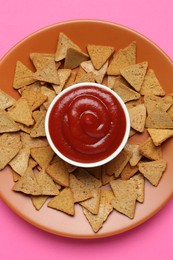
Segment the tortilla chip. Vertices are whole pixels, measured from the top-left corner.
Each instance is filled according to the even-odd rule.
[[[156,129],[148,128],[147,130],[150,135],[153,142],[155,146],[160,146],[163,142],[172,137],[173,137],[173,129]]]
[[[97,188],[101,187],[101,181],[96,178],[89,173],[85,170],[81,168],[77,168],[73,174],[77,177],[77,179],[81,181],[87,188],[88,186],[88,189],[93,189],[93,190]]]
[[[73,69],[77,67],[83,62],[89,59],[89,56],[83,52],[75,49],[76,48],[68,48],[66,54],[64,66],[65,69]]]
[[[55,61],[59,61],[65,58],[66,56],[67,51],[69,48],[73,48],[78,50],[81,51],[81,50],[78,45],[77,45],[66,35],[62,32],[60,32],[57,46],[55,57]]]
[[[31,200],[33,204],[33,206],[34,206],[36,210],[40,210],[45,203],[49,197],[50,196],[41,195],[37,195],[39,196],[31,196]]]
[[[14,105],[16,101],[15,99],[6,93],[2,90],[0,88],[0,111],[1,109],[4,110]]]
[[[139,165],[139,170],[150,183],[154,186],[158,186],[159,183],[162,176],[166,169],[166,165],[167,165],[166,161],[162,159],[158,160],[149,162],[140,162]]]
[[[0,108],[0,133],[11,132],[16,132],[20,130],[19,126],[16,123],[10,115],[5,110],[1,110]]]
[[[21,149],[22,147],[21,139],[20,137],[20,133],[18,132],[14,133],[5,133],[1,135],[0,136],[0,146],[5,147],[10,147],[18,149]]]
[[[146,109],[144,104],[140,104],[135,107],[131,108],[128,110],[129,112],[131,127],[137,131],[141,133],[144,131],[145,124],[146,118]]]
[[[144,201],[145,193],[145,180],[143,175],[139,173],[135,175],[129,180],[134,181],[135,181],[137,185],[137,201],[141,203],[145,202]]]
[[[23,87],[31,84],[36,81],[33,76],[33,72],[20,61],[17,61],[16,63],[15,76],[14,74],[13,88],[18,89],[22,88]]]
[[[118,179],[110,182],[111,187],[115,196],[116,197],[112,200],[112,204],[113,208],[123,214],[132,219],[134,218],[136,205],[137,195],[137,186],[136,182],[132,182],[131,180],[122,180]]]
[[[110,57],[113,53],[114,51],[114,47],[108,46],[96,45],[92,44],[88,44],[87,47],[88,52],[92,62],[95,69],[99,70],[105,63]]]
[[[37,109],[47,100],[47,96],[34,90],[25,88],[22,92],[22,97],[26,99],[32,111]]]
[[[138,167],[136,166],[132,167],[129,162],[128,164],[127,162],[127,164],[121,173],[120,177],[121,177],[122,180],[127,180],[129,179],[137,173],[138,169]]]
[[[129,162],[132,167],[136,166],[138,162],[139,162],[142,157],[142,156],[139,151],[139,146],[140,146],[139,144],[131,143],[127,143],[125,147],[126,149],[132,153],[132,155],[129,161]]]
[[[50,146],[46,147],[41,147],[31,148],[31,155],[32,157],[38,164],[42,169],[46,169],[52,160],[54,155],[54,153]]]
[[[57,70],[55,60],[54,62],[54,58],[49,58],[48,62],[45,64],[43,68],[39,69],[35,72],[33,76],[34,76],[35,80],[37,80],[50,83],[55,84],[60,84],[60,83]]]
[[[46,171],[55,182],[65,187],[68,187],[69,185],[69,173],[66,166],[65,162],[62,160],[58,160],[60,161],[57,161],[50,165],[46,168]]]
[[[28,167],[30,154],[30,149],[28,148],[22,148],[16,156],[11,160],[9,164],[13,170],[21,176],[23,175]]]
[[[72,71],[70,70],[72,69],[59,69],[58,71],[58,75],[60,82],[60,84],[58,85],[53,84],[52,86],[56,94],[59,94],[63,88],[65,84],[70,76]]]
[[[92,194],[91,189],[88,189],[88,186],[87,186],[79,180],[72,174],[70,174],[70,187],[73,193],[74,199],[74,203],[83,201],[92,197]]]
[[[29,105],[26,99],[21,97],[17,100],[15,105],[8,111],[8,115],[9,113],[10,117],[12,117],[15,122],[18,122],[23,124],[27,126],[30,126],[34,124],[34,121],[32,117],[32,113]]]
[[[111,181],[115,179],[115,176],[114,175],[110,175],[106,174],[105,170],[103,169],[101,178],[102,184],[103,186],[109,184],[110,182]]]
[[[134,89],[138,92],[140,91],[147,69],[148,65],[148,62],[144,61],[144,62],[139,63],[132,65],[131,65],[120,70],[121,75],[125,78]]]
[[[149,128],[153,128],[160,129],[158,128],[167,129],[172,129],[173,127],[173,122],[168,113],[161,108],[159,107],[158,107],[149,114],[148,115],[146,119],[146,127]]]
[[[15,183],[12,189],[12,190],[25,193],[25,194],[36,195],[41,195],[41,191],[38,183],[37,182],[35,175],[32,169],[31,168],[27,168],[26,172],[23,175],[19,180],[17,183]]]
[[[112,212],[113,208],[111,203],[114,197],[112,191],[108,190],[101,189],[101,194],[100,203],[99,207],[98,214],[93,214],[89,211],[83,207],[83,212],[92,228],[95,233],[99,231],[102,227],[104,223],[107,219],[111,212]]]
[[[137,99],[139,100],[132,100],[127,102],[126,105],[127,109],[129,109],[133,107],[136,107],[137,105],[142,104],[142,103],[141,99]]]
[[[53,90],[48,87],[44,86],[42,86],[41,89],[41,94],[45,95],[46,97],[47,95],[47,99],[43,104],[43,105],[45,108],[47,110],[49,106],[55,97],[56,95],[55,91]]]
[[[152,111],[159,107],[163,110],[166,111],[169,109],[172,104],[172,97],[168,95],[164,97],[154,96],[156,95],[154,95],[149,94],[144,96],[144,101],[148,114],[152,113]]]
[[[129,65],[135,64],[136,62],[136,58],[137,46],[135,41],[131,42],[128,46],[123,49],[122,50],[128,61]]]
[[[99,209],[100,200],[101,192],[99,188],[95,189],[92,192],[92,198],[86,200],[82,202],[80,202],[80,205],[85,208],[90,212],[93,214],[97,214]]]
[[[120,70],[130,65],[128,60],[126,56],[122,50],[121,49],[115,54],[114,54],[113,58],[110,63],[108,67],[107,72],[108,75],[112,75],[116,76],[120,75]]]
[[[113,90],[120,96],[125,103],[132,100],[136,100],[140,98],[140,94],[137,92],[129,88],[128,86],[121,82],[121,80],[117,79],[116,78],[115,83],[113,87]]]
[[[116,178],[119,177],[119,176],[124,168],[128,162],[132,154],[128,151],[124,149],[124,150],[121,151],[119,155],[109,162],[107,164],[103,165],[103,172],[108,175],[112,175],[114,174]]]
[[[51,58],[55,59],[53,58],[55,58],[55,54],[42,53],[38,53],[34,52],[36,53],[31,53],[30,56],[30,58],[33,64],[36,69],[36,70],[41,69],[42,69],[49,60]],[[60,63],[59,64],[60,66]]]
[[[75,82],[77,71],[76,70],[72,70],[71,74],[66,82],[64,86],[64,89],[74,84]]]
[[[0,146],[0,170],[1,170],[6,167],[9,162],[16,156],[19,151],[19,148],[13,147],[6,147]]]
[[[140,154],[151,160],[157,160],[162,158],[162,150],[161,146],[155,146],[150,136],[145,142],[140,145],[139,150]]]
[[[107,87],[110,87],[108,88],[113,89],[115,82],[117,77],[115,76],[108,75],[107,78]]]
[[[45,129],[45,120],[46,112],[40,111],[40,118],[38,119],[37,120],[30,133],[31,137],[44,137],[46,136]]]
[[[144,95],[149,93],[154,95],[163,96],[165,95],[165,92],[162,87],[160,83],[155,74],[154,70],[150,69],[149,68],[148,72],[147,72],[144,80],[141,87],[141,95]]]
[[[101,180],[102,168],[102,166],[99,166],[95,167],[91,167],[87,168],[87,172],[88,172],[92,175],[99,180]]]
[[[86,73],[82,75],[78,75],[78,73],[76,79],[75,77],[75,82],[74,83],[89,82],[95,82],[95,77],[93,73],[91,72],[87,73]]]
[[[31,148],[38,147],[43,147],[48,146],[48,143],[46,138],[32,138],[29,134],[25,133],[22,133],[21,131],[21,140],[24,148],[25,147]]]
[[[55,196],[55,197],[47,203],[48,207],[50,207],[63,212],[73,216],[75,214],[74,203],[73,194],[70,188],[65,188],[58,194],[60,195]]]
[[[57,195],[59,194],[59,190],[58,188],[50,176],[46,173],[44,172],[46,171],[42,170],[37,174],[36,173],[36,178],[37,182],[39,185],[41,192],[42,195],[49,195],[49,196],[53,195]]]
[[[107,62],[98,70],[95,69],[91,61],[90,60],[88,61],[83,62],[79,65],[88,73],[93,73],[95,77],[94,78],[97,83],[102,83],[104,77],[106,73],[108,65],[108,62]]]

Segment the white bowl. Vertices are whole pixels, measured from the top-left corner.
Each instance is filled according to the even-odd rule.
[[[122,99],[115,92],[106,86],[97,83],[83,82],[85,83],[81,83],[75,84],[65,89],[56,96],[50,105],[47,112],[45,120],[45,127],[46,135],[48,142],[55,153],[56,154],[62,159],[68,163],[75,166],[83,167],[87,168],[88,167],[95,167],[100,166],[107,163],[116,157],[122,150],[126,144],[127,141],[129,137],[130,129],[130,120],[128,111]],[[49,122],[50,124],[50,117],[52,110],[60,98],[61,98],[69,93],[70,91],[75,90],[82,87],[95,87],[99,89],[101,89],[110,93],[114,96],[117,102],[118,102],[124,113],[125,119],[125,124],[126,122],[124,134],[118,147],[110,154],[108,156],[97,161],[92,161],[92,160],[89,162],[83,161],[76,159],[75,160],[70,158],[65,154],[61,151],[57,147],[54,143],[54,142],[50,133]]]

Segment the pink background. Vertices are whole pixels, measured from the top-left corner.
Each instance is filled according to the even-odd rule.
[[[0,198],[0,259],[4,260],[39,259],[45,260],[46,259],[95,259],[97,256],[100,259],[122,259],[134,260],[151,259],[173,259],[173,197],[160,212],[142,225],[132,230],[122,234],[107,238],[94,240],[78,240],[65,238],[50,234],[38,229],[27,223],[12,212]],[[42,0],[10,0],[0,0],[0,58],[15,44],[29,34],[48,25],[68,20],[77,19],[96,19],[105,20],[121,24],[129,27],[143,34],[152,40],[158,45],[173,59],[173,4],[172,0],[94,0],[89,0],[85,1],[77,0],[50,0],[46,1]]]

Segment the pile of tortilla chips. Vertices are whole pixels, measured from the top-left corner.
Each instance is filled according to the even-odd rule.
[[[55,53],[30,53],[30,59],[36,69],[32,71],[21,62],[17,61],[14,75],[13,88],[20,93],[20,98],[16,100],[0,89],[0,171],[8,165],[12,168],[14,182],[13,191],[29,195],[36,210],[40,210],[44,204],[51,208],[61,211],[71,216],[75,216],[75,204],[78,203],[81,207],[94,232],[98,232],[110,214],[115,210],[125,215],[132,220],[135,216],[136,203],[143,203],[145,198],[145,183],[149,182],[152,186],[158,186],[167,164],[162,155],[162,145],[165,141],[173,136],[173,94],[166,95],[154,71],[146,61],[136,62],[136,42],[132,42],[124,48],[116,51],[116,46],[107,46],[88,44],[84,53],[68,36],[61,32],[58,41]],[[130,139],[121,153],[110,162],[100,167],[84,169],[67,164],[54,153],[48,144],[45,134],[44,123],[46,112],[54,97],[67,87],[77,82],[95,82],[104,84],[118,93],[126,104],[130,115],[131,127],[130,137],[137,133],[141,135],[147,130],[148,138],[140,143],[133,143]]]

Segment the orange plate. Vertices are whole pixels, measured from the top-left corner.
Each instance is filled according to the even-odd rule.
[[[156,74],[165,90],[168,93],[172,92],[173,76],[173,63],[163,51],[152,42],[143,36],[125,27],[107,22],[91,20],[77,20],[57,24],[43,29],[31,35],[19,43],[7,53],[0,63],[0,88],[16,98],[17,95],[12,87],[16,60],[20,60],[25,64],[32,68],[29,58],[30,52],[55,52],[58,38],[59,32],[64,32],[77,44],[85,51],[87,43],[115,46],[116,50],[127,46],[131,41],[137,41],[137,63],[146,60],[149,62],[149,67],[154,69]],[[172,195],[173,191],[173,166],[172,159],[173,139],[165,143],[163,148],[164,152],[164,157],[168,162],[168,167],[158,187],[156,188],[146,182],[145,195],[145,202],[137,205],[135,217],[132,221],[127,217],[115,211],[111,213],[108,219],[104,224],[102,229],[96,234],[94,234],[88,222],[85,218],[80,207],[76,204],[76,212],[75,217],[70,217],[63,213],[49,208],[45,204],[39,212],[35,210],[29,197],[11,190],[13,183],[10,168],[6,168],[0,172],[0,193],[2,198],[13,211],[28,222],[46,231],[63,236],[77,238],[94,238],[110,236],[116,234],[126,231],[142,223],[159,211]]]

